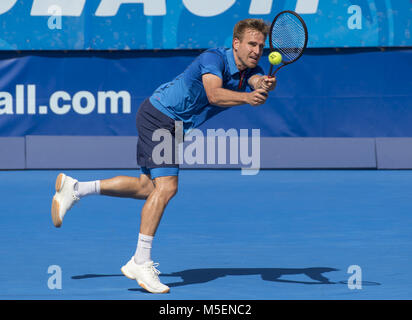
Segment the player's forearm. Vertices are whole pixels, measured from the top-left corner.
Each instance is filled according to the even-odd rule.
[[[208,97],[210,104],[222,107],[229,107],[247,104],[249,103],[248,97],[249,93],[245,92],[241,92],[233,91],[228,89],[220,88],[216,88],[211,92],[209,92]]]

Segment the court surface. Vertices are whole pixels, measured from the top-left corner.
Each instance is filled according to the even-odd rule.
[[[412,171],[338,170],[265,170],[254,176],[242,176],[238,170],[181,170],[179,192],[171,202],[165,213],[154,242],[152,256],[159,263],[160,279],[171,287],[170,294],[156,295],[146,293],[135,282],[123,276],[119,270],[135,252],[142,201],[98,196],[83,198],[66,216],[61,230],[54,227],[49,214],[55,179],[59,171],[0,171],[0,257],[0,299],[125,299],[214,300],[338,299],[412,299]],[[108,178],[117,175],[137,175],[139,171],[127,170],[72,170],[65,173],[83,181]],[[348,285],[352,283],[349,266],[360,266],[362,285],[361,289],[350,289]],[[57,266],[61,272],[61,289],[50,289],[51,278],[59,274],[51,266]]]

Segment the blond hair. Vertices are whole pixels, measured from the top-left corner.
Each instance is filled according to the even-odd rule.
[[[241,41],[242,41],[244,34],[245,30],[249,29],[256,30],[264,34],[265,39],[266,38],[269,32],[269,30],[270,26],[262,19],[255,19],[250,18],[239,21],[236,24],[233,31],[233,39],[237,38]]]

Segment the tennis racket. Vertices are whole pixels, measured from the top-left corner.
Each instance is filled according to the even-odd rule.
[[[268,76],[273,77],[282,68],[298,60],[302,55],[307,46],[308,38],[308,31],[305,23],[301,16],[292,11],[281,11],[274,19],[271,25],[269,36],[270,52],[276,51],[282,55],[282,61],[273,72],[274,65],[271,64]]]

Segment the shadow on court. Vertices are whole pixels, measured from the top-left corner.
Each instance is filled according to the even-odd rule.
[[[216,268],[194,269],[190,269],[173,273],[160,275],[162,281],[170,287],[178,287],[188,285],[204,283],[228,276],[245,276],[256,275],[260,276],[262,280],[285,283],[303,284],[307,285],[330,284],[337,284],[343,282],[331,282],[324,274],[329,272],[338,271],[338,269],[326,267],[314,267],[310,268]],[[119,277],[124,276],[121,274],[86,274],[84,275],[72,276],[72,279],[85,279],[105,277]],[[307,277],[308,281],[288,280],[287,277],[295,275],[303,275]],[[166,283],[164,279],[168,277],[180,277],[182,281],[170,283]],[[129,291],[145,291],[139,288],[134,288]]]
[[[333,284],[322,274],[324,273],[334,271],[338,271],[338,269],[323,267],[319,267],[315,268],[305,268],[301,269],[281,268],[219,268],[197,269],[191,269],[169,274],[162,274],[163,277],[178,277],[182,278],[182,282],[169,283],[168,286],[173,287],[209,282],[226,276],[241,276],[260,275],[261,279],[267,281],[271,281],[291,283],[310,284]],[[293,275],[299,275],[302,274],[315,281],[300,281],[280,279],[282,276]]]

